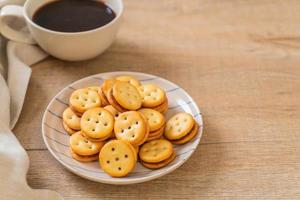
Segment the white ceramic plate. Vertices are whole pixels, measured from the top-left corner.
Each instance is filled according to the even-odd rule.
[[[68,86],[55,96],[49,104],[44,114],[42,122],[42,132],[44,141],[51,154],[64,166],[75,174],[93,181],[111,184],[131,184],[149,181],[167,174],[173,171],[187,161],[189,157],[193,154],[199,143],[202,135],[203,127],[202,115],[194,100],[181,88],[175,84],[159,77],[143,73],[129,72],[109,72],[95,75],[84,78],[73,83]],[[106,174],[99,166],[98,162],[82,163],[72,159],[69,150],[69,136],[64,129],[62,125],[62,114],[68,105],[68,101],[71,94],[75,89],[87,87],[88,86],[101,85],[104,79],[105,79],[120,75],[129,75],[134,77],[141,81],[142,84],[149,83],[153,83],[161,87],[166,91],[169,101],[169,109],[166,115],[167,120],[176,113],[185,111],[192,114],[200,126],[199,131],[196,137],[185,145],[174,146],[176,153],[176,159],[166,167],[156,170],[152,170],[145,168],[140,164],[138,163],[134,171],[129,174],[129,176],[121,178],[113,178]]]

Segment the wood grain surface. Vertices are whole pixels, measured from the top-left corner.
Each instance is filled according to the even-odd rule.
[[[300,0],[294,0],[179,0],[162,0],[158,1],[140,0],[125,0],[124,22],[117,39],[111,48],[102,55],[90,61],[72,63],[50,58],[33,66],[33,73],[21,117],[14,131],[17,137],[28,152],[31,162],[28,178],[28,183],[34,188],[46,188],[56,190],[68,199],[196,199],[300,199],[300,38]],[[120,70],[137,71],[158,75],[175,82],[191,94],[201,108],[204,118],[204,135],[199,147],[188,162],[169,175],[150,182],[127,186],[114,186],[91,182],[83,179],[69,172],[52,157],[43,143],[41,133],[41,120],[44,110],[53,96],[69,83],[89,75],[103,72]]]

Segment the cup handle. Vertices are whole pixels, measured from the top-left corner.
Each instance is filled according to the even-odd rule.
[[[9,6],[5,6],[1,9],[0,18],[0,31],[2,35],[11,40],[23,43],[30,44],[36,44],[35,40],[33,38],[28,30],[25,31],[13,29],[10,25],[9,22],[10,22],[9,18],[17,17],[21,20],[25,21],[24,14],[24,10],[22,6],[12,5],[7,5]],[[23,26],[27,29],[27,25]]]

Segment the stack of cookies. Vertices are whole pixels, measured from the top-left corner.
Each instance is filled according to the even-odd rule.
[[[97,107],[86,111],[82,116],[81,119],[81,130],[84,136],[88,139],[92,141],[103,141],[109,138],[113,135],[114,122],[115,122],[114,116],[108,111],[103,108]]]
[[[188,142],[196,136],[198,132],[199,126],[195,121],[193,117],[188,113],[179,113],[177,114],[171,118],[169,120],[166,125],[165,132],[165,138],[171,141],[172,143],[177,144],[184,144]]]
[[[149,108],[159,111],[157,112],[165,113],[168,109],[168,100],[166,96],[165,91],[153,84],[146,84],[144,85],[143,85],[138,88],[142,99],[142,106],[145,108]]]
[[[95,142],[91,141],[84,137],[81,131],[74,133],[70,138],[70,144],[71,154],[73,158],[79,161],[84,162],[89,162],[98,160],[99,153],[104,144],[104,142]]]
[[[167,140],[163,139],[158,139],[150,142],[145,143],[141,148],[139,153],[140,161],[141,159],[141,164],[146,167],[152,169],[158,169],[163,167],[167,165],[175,159],[176,155],[173,149],[173,147],[171,143]]]
[[[137,110],[141,108],[142,102],[141,97],[136,87],[132,85],[129,83],[120,81],[116,81],[112,87],[113,88],[109,89],[107,98],[109,103],[120,112],[125,112],[131,110]]]
[[[137,79],[129,76],[120,76],[105,80],[101,86],[93,86],[76,90],[70,96],[70,105],[63,113],[63,126],[70,135],[70,148],[72,157],[78,161],[83,162],[89,162],[99,160],[100,166],[105,172],[114,177],[122,177],[126,176],[133,170],[138,160],[144,166],[150,169],[156,169],[164,167],[170,163],[175,159],[176,155],[172,144],[185,144],[196,136],[199,127],[191,115],[187,113],[178,113],[169,120],[167,122],[163,114],[168,110],[168,100],[164,90],[153,84],[142,85]]]
[[[143,115],[138,112],[134,111],[128,111],[119,115],[119,116],[116,120],[114,126],[115,135],[117,139],[129,142],[132,145],[136,147],[141,145],[147,140],[149,133],[149,125],[147,121]]]
[[[147,139],[147,141],[149,141],[161,138],[162,134],[163,135],[165,127],[165,119],[164,115],[157,111],[152,109],[144,108],[137,111],[144,115],[148,123],[149,127],[149,135]]]

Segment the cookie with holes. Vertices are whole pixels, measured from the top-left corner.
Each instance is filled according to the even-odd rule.
[[[96,107],[100,107],[101,105],[101,100],[99,95],[96,91],[86,88],[82,89],[80,89],[76,90],[72,93],[69,101],[70,105],[70,106],[74,111],[79,113],[83,113],[89,109]]]
[[[160,138],[162,135],[164,131],[165,123],[165,119],[163,115],[159,112],[155,110],[146,108],[144,108],[137,111],[144,115],[149,125],[150,133],[149,131],[149,136],[147,140],[147,141]]]
[[[136,162],[136,154],[134,149],[131,145],[131,144],[125,141],[121,140],[111,140],[104,145],[100,152],[99,157],[99,161],[100,165],[104,172],[108,174],[113,177],[123,177],[128,175],[135,168]]]
[[[146,143],[141,146],[139,153],[139,157],[141,162],[145,167],[153,169],[157,169],[165,166],[169,164],[174,158],[173,158],[175,153],[172,145],[168,140],[162,139],[157,139],[159,140],[154,140]],[[150,166],[153,165],[152,167]]]
[[[164,134],[165,137],[172,142],[179,144],[179,143],[183,144],[189,141],[195,137],[198,131],[199,126],[198,125],[195,121],[191,114],[187,113],[179,113],[170,118],[166,124],[166,126]]]
[[[116,80],[129,83],[136,87],[137,88],[141,85],[139,81],[136,79],[130,76],[120,76],[116,77]]]
[[[63,123],[71,129],[77,131],[75,130],[80,130],[81,128],[80,124],[81,118],[77,116],[77,115],[72,109],[68,107],[68,108],[65,109],[62,116],[63,116]]]
[[[106,139],[110,137],[112,134],[114,126],[114,116],[108,111],[103,108],[93,108],[89,110],[84,113],[81,119],[81,129],[85,136],[93,141],[101,141]]]
[[[141,97],[138,91],[134,86],[129,83],[125,82],[117,81],[113,86],[108,95],[108,99],[109,103],[113,106],[120,112],[124,112],[130,110],[137,110],[141,108],[142,102]]]
[[[146,108],[151,108],[156,107],[160,105],[164,105],[162,104],[165,103],[166,99],[166,95],[164,90],[153,84],[146,84],[139,87],[139,91],[141,95],[142,99],[142,106]]]
[[[86,162],[97,160],[98,160],[98,155],[100,151],[104,144],[104,142],[93,142],[89,140],[81,134],[81,131],[74,133],[70,138],[70,142],[71,154],[73,158],[79,161]]]
[[[117,139],[126,141],[130,143],[135,146],[138,146],[144,143],[148,137],[149,133],[149,126],[146,120],[143,115],[136,111],[129,111],[121,114],[119,116],[115,121],[114,127],[115,135]]]

